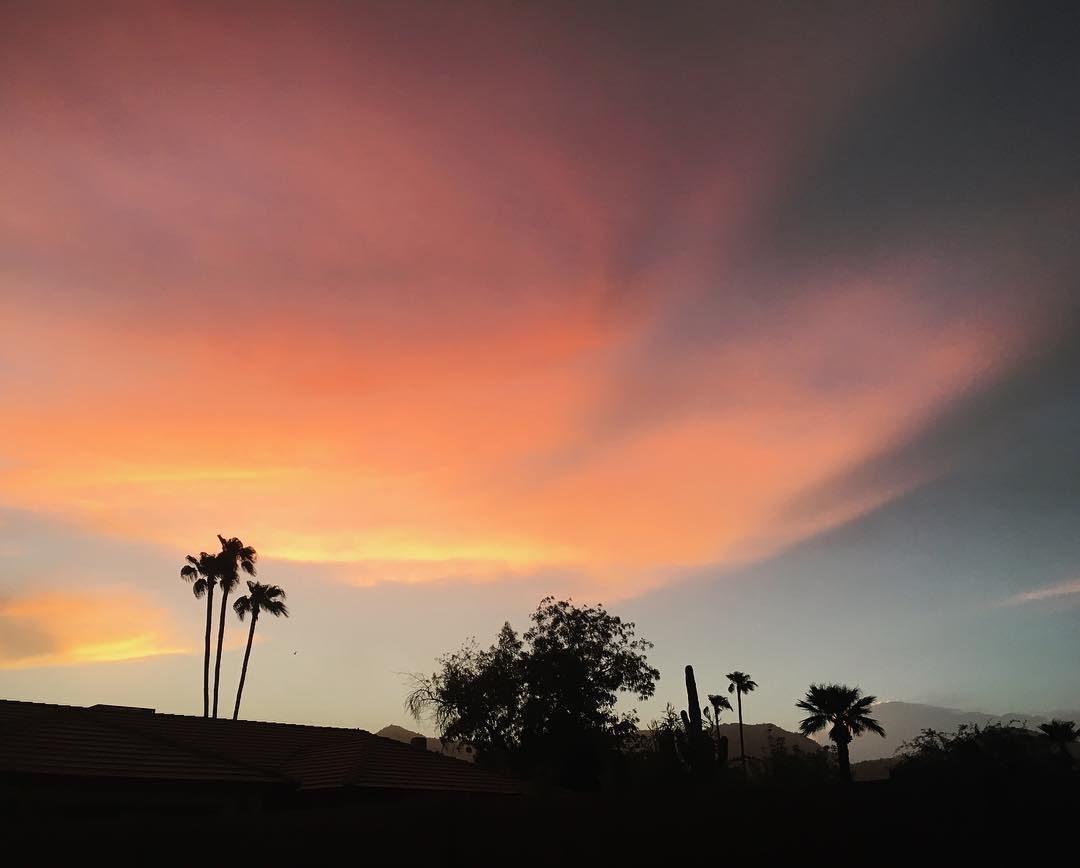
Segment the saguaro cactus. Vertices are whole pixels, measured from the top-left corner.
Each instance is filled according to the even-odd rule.
[[[692,733],[692,738],[696,740],[700,737],[702,720],[702,716],[693,668],[690,664],[685,669],[685,678],[688,706],[689,730],[688,734]]]
[[[681,712],[686,738],[686,760],[692,772],[699,774],[706,772],[712,761],[712,745],[710,740],[704,737],[702,726],[702,711],[697,690],[695,675],[691,665],[686,665],[685,670],[685,678],[688,708]]]

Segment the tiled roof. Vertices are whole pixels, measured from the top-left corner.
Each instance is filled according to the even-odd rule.
[[[0,700],[0,774],[6,773],[254,784],[282,784],[306,790],[353,787],[480,793],[521,793],[523,784],[472,765],[360,730],[158,714],[150,710],[99,706],[88,708]]]

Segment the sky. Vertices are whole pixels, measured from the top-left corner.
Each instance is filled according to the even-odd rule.
[[[506,619],[520,629],[545,594],[599,603],[635,622],[663,676],[643,720],[683,698],[681,667],[692,662],[707,693],[738,668],[759,681],[746,719],[794,725],[794,702],[812,680],[848,681],[881,697],[1003,713],[1080,707],[1080,160],[1080,18],[1071,4],[935,3],[95,3],[4,1],[0,18],[0,697],[201,713],[203,605],[178,576],[184,558],[233,535],[259,550],[259,577],[287,588],[291,618],[260,621],[244,696],[245,717],[373,728],[402,722],[408,677],[473,635],[488,642]],[[233,618],[226,632],[222,692],[231,702],[245,634]]]

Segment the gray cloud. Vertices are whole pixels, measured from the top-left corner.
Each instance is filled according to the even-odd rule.
[[[777,211],[763,236],[774,258],[792,262],[883,253],[913,237],[932,240],[942,252],[958,244],[980,244],[1005,221],[1043,256],[1071,252],[1068,229],[1076,215],[1056,213],[1053,204],[1080,193],[1080,117],[1075,108],[1080,97],[1080,18],[1071,4],[979,3],[958,19],[947,38],[930,43],[891,79],[885,79],[837,129],[822,159],[809,164],[783,207]],[[1016,226],[1016,217],[1027,213],[1037,224]]]

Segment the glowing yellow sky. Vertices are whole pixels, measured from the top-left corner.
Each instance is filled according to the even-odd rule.
[[[0,669],[14,669],[61,665],[72,666],[139,659],[161,655],[192,653],[193,643],[181,641],[175,636],[168,613],[148,602],[146,598],[120,587],[110,588],[106,586],[95,590],[35,593],[14,599],[0,599],[0,620],[8,641],[0,645]],[[14,635],[19,641],[10,641]]]

